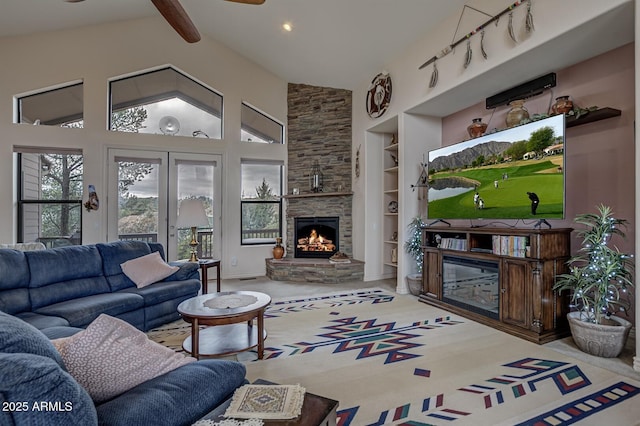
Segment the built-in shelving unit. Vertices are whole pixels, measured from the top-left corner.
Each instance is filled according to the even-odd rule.
[[[399,192],[399,156],[397,138],[395,134],[386,134],[383,157],[383,200],[385,211],[383,225],[383,260],[384,264],[393,268],[398,268],[399,248],[398,242]],[[390,206],[395,203],[396,208],[393,212]]]

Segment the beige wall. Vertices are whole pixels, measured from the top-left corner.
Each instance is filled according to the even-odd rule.
[[[14,145],[81,148],[85,161],[84,184],[95,184],[99,194],[106,194],[107,168],[105,161],[107,149],[111,147],[219,154],[223,157],[222,267],[224,277],[243,277],[264,275],[264,258],[271,255],[271,245],[247,247],[240,247],[240,158],[280,160],[286,162],[286,145],[240,143],[240,104],[245,101],[285,124],[287,83],[207,37],[197,44],[187,44],[159,17],[0,40],[0,151],[0,197],[8,202],[0,203],[0,241],[7,243],[15,241],[15,214],[14,173],[12,154]],[[128,134],[107,131],[108,101],[108,79],[168,64],[172,65],[198,81],[219,91],[224,97],[223,140],[212,140],[144,134]],[[84,81],[84,130],[13,124],[13,96],[78,80]],[[83,237],[85,243],[105,241],[107,220],[105,207],[96,212],[83,213]],[[237,258],[237,265],[232,265],[231,258]]]

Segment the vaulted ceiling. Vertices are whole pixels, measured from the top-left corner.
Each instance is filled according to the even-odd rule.
[[[182,5],[202,35],[214,39],[269,70],[288,82],[351,89],[374,76],[410,45],[425,35],[443,19],[462,12],[466,0],[267,0],[261,5],[248,5],[219,0],[181,0]],[[157,16],[161,20],[159,13],[150,0],[87,0],[75,3],[62,0],[10,0],[3,3],[0,15],[0,37],[5,37],[66,29],[111,22]],[[291,32],[284,31],[281,25],[288,21],[293,27]],[[487,17],[478,15],[479,23]],[[174,31],[168,24],[167,31]]]

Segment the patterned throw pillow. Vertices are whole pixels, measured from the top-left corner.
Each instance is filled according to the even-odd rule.
[[[158,252],[154,252],[147,255],[142,256],[125,262],[120,265],[124,274],[135,283],[138,288],[144,287],[156,282],[160,281],[176,272],[180,268],[177,266],[171,266],[166,263]]]
[[[103,402],[121,394],[138,385],[196,360],[177,353],[168,348],[149,340],[145,334],[124,321],[104,314],[102,314],[84,330],[72,336],[51,341],[61,354],[67,370],[88,393],[96,403]]]

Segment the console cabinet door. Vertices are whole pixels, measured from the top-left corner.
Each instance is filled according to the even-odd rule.
[[[423,290],[428,296],[441,300],[441,288],[442,284],[441,273],[441,256],[439,251],[424,249],[423,270]]]
[[[502,322],[529,329],[531,313],[529,312],[531,304],[531,269],[530,262],[511,259],[503,259],[502,267],[501,282],[500,306],[501,318]]]

